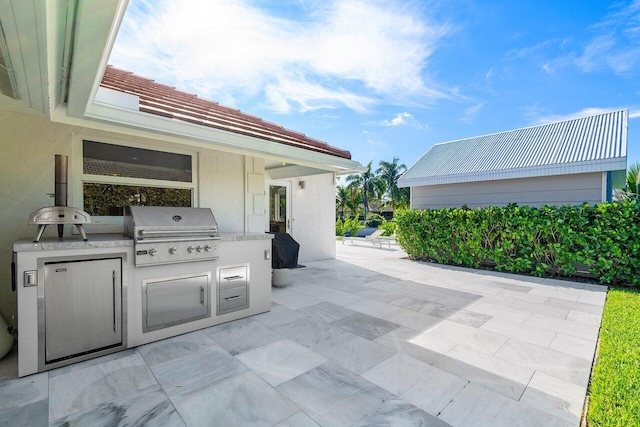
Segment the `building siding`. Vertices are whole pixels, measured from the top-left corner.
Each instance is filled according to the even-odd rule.
[[[414,209],[436,209],[466,205],[471,208],[494,206],[505,206],[511,202],[523,206],[539,207],[546,204],[559,205],[577,205],[586,202],[592,204],[603,202],[603,180],[601,172],[592,173],[556,176],[475,182],[456,184],[447,184],[412,187],[412,197],[411,204]]]

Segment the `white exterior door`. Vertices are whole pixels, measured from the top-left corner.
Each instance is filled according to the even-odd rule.
[[[265,231],[277,233],[292,233],[291,202],[291,181],[267,181],[268,207],[268,223]]]

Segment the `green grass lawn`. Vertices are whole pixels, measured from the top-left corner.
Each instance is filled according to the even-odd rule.
[[[640,290],[625,288],[611,288],[607,296],[600,335],[600,343],[598,357],[589,388],[590,398],[587,419],[589,426],[640,426]]]

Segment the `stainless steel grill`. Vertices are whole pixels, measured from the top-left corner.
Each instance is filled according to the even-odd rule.
[[[219,257],[220,238],[218,234],[218,226],[210,208],[157,207],[145,206],[126,206],[124,213],[124,226],[125,234],[135,240],[135,265],[140,266],[211,260]]]

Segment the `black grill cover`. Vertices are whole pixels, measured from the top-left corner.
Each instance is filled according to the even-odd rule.
[[[273,233],[274,237],[272,241],[272,268],[276,269],[289,268],[293,268],[297,267],[298,261],[298,256],[300,245],[287,233]]]

